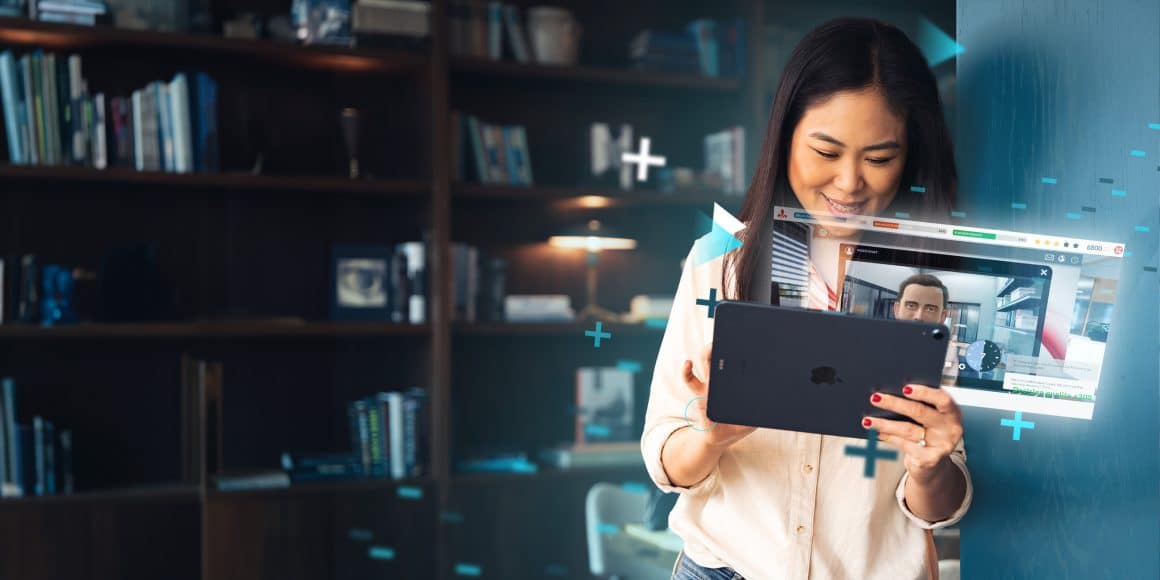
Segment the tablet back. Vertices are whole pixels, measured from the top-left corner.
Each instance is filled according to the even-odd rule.
[[[868,437],[860,421],[865,416],[910,420],[872,406],[868,399],[874,391],[899,395],[906,382],[938,387],[948,345],[949,332],[944,325],[858,317],[837,313],[779,307],[745,302],[725,302],[716,307],[707,413],[711,421],[859,438]]]

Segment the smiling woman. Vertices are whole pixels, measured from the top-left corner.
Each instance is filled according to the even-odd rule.
[[[741,249],[703,264],[687,259],[655,366],[641,447],[650,474],[660,490],[682,494],[668,521],[685,545],[673,574],[674,579],[811,578],[917,579],[937,574],[931,529],[954,525],[970,506],[972,491],[965,458],[960,409],[945,391],[921,385],[900,385],[902,395],[873,393],[867,404],[910,417],[914,422],[865,417],[861,427],[875,430],[872,438],[897,450],[898,461],[884,462],[873,477],[863,477],[863,465],[842,450],[864,442],[854,438],[713,422],[706,418],[710,353],[705,344],[712,340],[715,321],[694,310],[695,299],[721,288],[727,300],[752,300],[770,256],[773,205],[798,206],[819,217],[876,216],[902,211],[934,222],[954,206],[956,180],[954,158],[933,75],[916,46],[898,28],[870,19],[839,19],[813,30],[795,49],[780,80],[756,171],[742,210]],[[914,303],[917,317],[941,318],[943,295],[919,283],[905,298]],[[817,382],[838,381],[818,368]],[[848,233],[827,223],[829,233],[842,238]]]

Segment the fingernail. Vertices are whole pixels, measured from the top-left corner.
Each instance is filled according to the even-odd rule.
[[[875,393],[874,395],[873,393],[871,400],[875,403],[879,402],[883,399],[882,398],[879,394]]]
[[[907,395],[908,395],[912,394],[913,390],[913,388],[909,386],[904,386],[903,389],[903,393]]]
[[[863,419],[862,424],[865,427],[870,427],[872,422],[870,419],[867,418]]]

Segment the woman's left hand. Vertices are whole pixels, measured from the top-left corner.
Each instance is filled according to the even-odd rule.
[[[878,440],[894,445],[904,452],[904,465],[912,478],[924,479],[934,475],[937,469],[954,450],[963,436],[961,409],[945,390],[910,383],[903,387],[903,397],[882,393],[874,393],[871,397],[871,404],[878,408],[894,412],[914,419],[919,425],[904,421],[865,416],[862,423],[864,428],[878,430]],[[920,444],[925,439],[925,445]]]

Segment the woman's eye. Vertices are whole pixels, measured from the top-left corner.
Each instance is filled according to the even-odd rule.
[[[833,159],[838,157],[838,154],[833,153],[829,153],[814,149],[821,156],[828,159]]]
[[[877,165],[884,165],[892,161],[895,158],[870,158],[869,160],[872,164]]]

